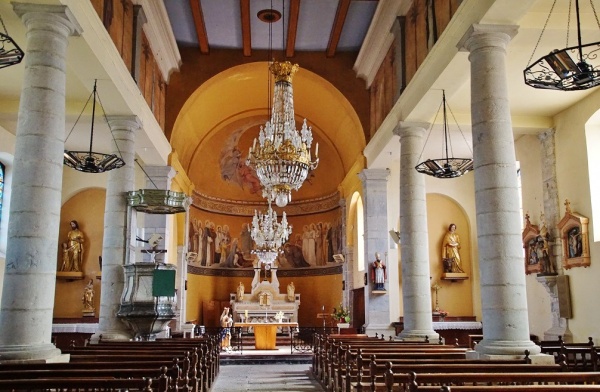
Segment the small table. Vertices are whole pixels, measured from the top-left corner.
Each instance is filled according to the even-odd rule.
[[[255,349],[260,350],[276,350],[276,336],[278,327],[298,327],[298,323],[296,322],[267,323],[247,323],[235,323],[235,327],[252,327],[254,331],[255,341]]]

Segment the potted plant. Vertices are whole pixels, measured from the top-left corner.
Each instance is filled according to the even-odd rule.
[[[341,304],[337,307],[333,309],[333,313],[331,315],[334,320],[338,323],[350,323],[351,318],[348,309],[346,308],[340,303]]]

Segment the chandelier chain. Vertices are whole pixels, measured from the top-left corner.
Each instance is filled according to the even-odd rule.
[[[554,8],[556,4],[556,0],[554,0],[554,1],[551,8],[547,18],[545,22],[539,37],[537,41],[533,51],[527,63],[528,66],[531,65],[531,62],[538,47],[542,37],[545,31]]]
[[[572,0],[569,0],[568,14],[567,21],[566,41],[566,47],[569,47],[570,27],[571,12],[572,4]]]
[[[8,32],[5,25],[3,20],[0,14],[0,22],[4,31],[5,35],[8,35]]]
[[[597,23],[598,28],[600,29],[600,21],[597,14],[595,7],[592,0],[590,0],[590,2],[593,12],[595,19]]]
[[[119,156],[122,160],[122,154],[118,144],[112,131],[112,129],[110,129],[110,124],[107,117],[106,112],[103,105],[99,94],[97,94],[97,98],[100,106],[102,108],[103,116],[107,124],[109,124],[109,129],[112,139],[119,154]]]

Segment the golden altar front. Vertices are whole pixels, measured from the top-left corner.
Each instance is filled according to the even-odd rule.
[[[253,329],[255,340],[255,349],[260,350],[276,350],[276,341],[277,329],[281,327],[286,328],[294,328],[298,327],[298,322],[271,322],[267,323],[249,322],[236,322],[234,326],[237,327],[247,328],[249,327]]]

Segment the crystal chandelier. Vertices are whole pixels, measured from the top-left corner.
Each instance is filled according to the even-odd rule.
[[[318,155],[318,142],[316,145],[314,162],[310,151],[313,139],[312,132],[305,119],[300,132],[296,131],[293,97],[292,79],[299,66],[288,62],[279,62],[273,61],[269,68],[275,79],[273,105],[270,120],[266,122],[265,127],[261,126],[258,139],[254,139],[254,145],[250,148],[246,164],[254,169],[263,187],[263,197],[275,202],[277,206],[284,207],[291,199],[291,190],[298,190],[306,179],[309,171],[317,168],[319,160]]]
[[[265,214],[255,211],[252,223],[251,236],[256,245],[256,249],[253,251],[258,257],[261,262],[267,265],[272,265],[278,254],[281,247],[289,237],[292,231],[292,227],[288,223],[285,211],[280,224],[277,220],[277,213],[271,207],[270,202],[268,208]]]

